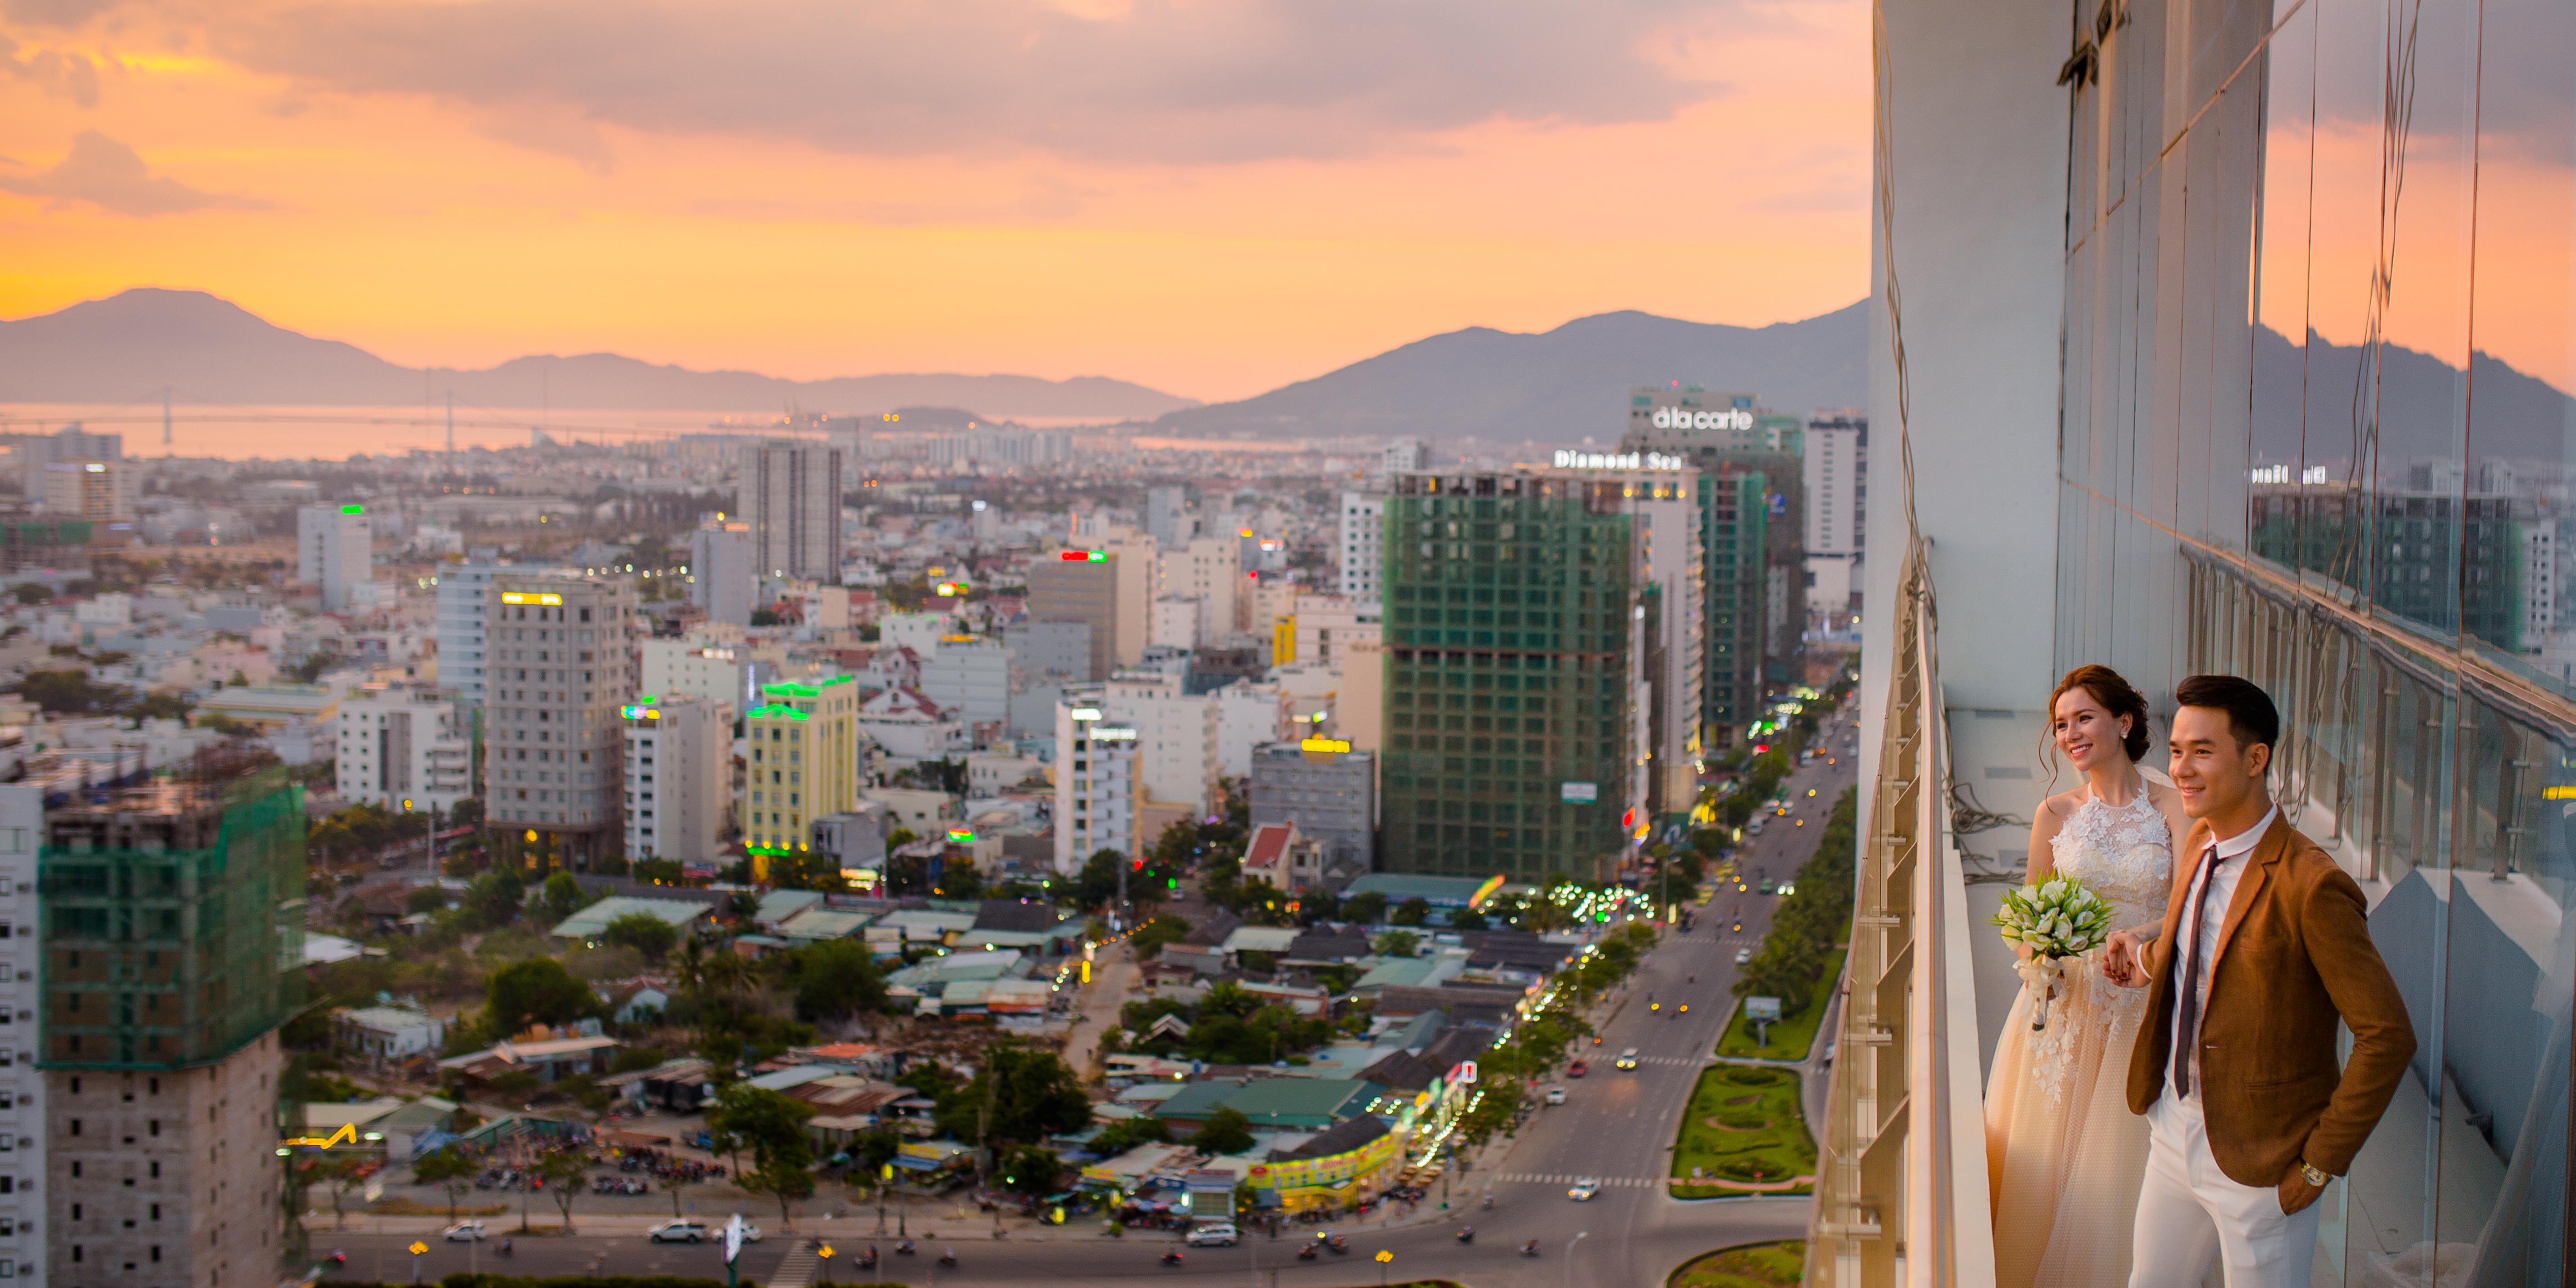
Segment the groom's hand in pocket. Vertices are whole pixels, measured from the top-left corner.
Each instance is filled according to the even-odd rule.
[[[2316,1202],[2323,1192],[2323,1187],[2310,1184],[2301,1167],[2293,1165],[2277,1186],[2277,1195],[2284,1215],[2294,1215]]]

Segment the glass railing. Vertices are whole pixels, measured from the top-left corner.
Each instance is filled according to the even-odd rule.
[[[1891,1288],[1899,1284],[1992,1288],[1994,1267],[1982,1122],[1979,1044],[1964,879],[1945,809],[1949,768],[1937,666],[1933,596],[1917,552],[1901,568],[1889,644],[1892,656],[1876,772],[1861,853],[1848,971],[1830,1039],[1835,1044],[1804,1282],[1824,1288]]]

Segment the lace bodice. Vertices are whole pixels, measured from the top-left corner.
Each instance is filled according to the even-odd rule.
[[[2133,925],[2161,914],[2167,903],[2172,873],[2172,842],[2164,816],[2142,789],[2126,806],[2110,806],[2089,794],[2050,841],[2055,872],[2076,878],[2117,907],[2121,916],[2114,925]]]

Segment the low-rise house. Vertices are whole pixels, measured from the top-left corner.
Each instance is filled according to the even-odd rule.
[[[532,1042],[503,1042],[485,1050],[440,1060],[437,1066],[442,1073],[453,1071],[473,1082],[485,1083],[515,1071],[529,1072],[541,1083],[552,1084],[579,1073],[606,1074],[613,1052],[623,1044],[613,1037],[584,1036]]]
[[[1263,1078],[1242,1082],[1215,1078],[1188,1084],[1162,1105],[1156,1114],[1177,1129],[1194,1130],[1221,1106],[1241,1113],[1255,1129],[1322,1131],[1366,1111],[1387,1090],[1382,1085],[1360,1079]]]
[[[549,932],[553,938],[576,941],[596,941],[608,925],[619,917],[640,913],[657,917],[685,934],[707,923],[713,905],[691,901],[620,896],[611,896],[590,904],[567,917]]]
[[[437,1051],[443,1046],[446,1030],[445,1022],[417,1008],[386,1005],[345,1010],[332,1017],[335,1046],[376,1061],[394,1061]]]

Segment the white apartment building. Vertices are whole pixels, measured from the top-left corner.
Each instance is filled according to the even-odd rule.
[[[462,712],[446,692],[404,685],[368,684],[343,697],[333,718],[336,726],[335,786],[341,795],[352,802],[371,803],[399,813],[407,807],[421,812],[453,810],[457,803],[473,795],[471,731]]]
[[[494,577],[505,574],[564,574],[563,569],[505,564],[494,558],[489,548],[476,551],[466,562],[444,564],[435,579],[437,604],[435,633],[440,687],[453,690],[464,705],[477,708],[485,703],[487,592]]]
[[[1353,641],[1383,638],[1380,601],[1376,598],[1300,593],[1295,597],[1291,617],[1291,656],[1274,658],[1274,664],[1318,664],[1338,670]]]
[[[1344,492],[1340,498],[1339,531],[1339,594],[1357,604],[1382,605],[1381,577],[1384,495],[1376,493]]]
[[[1377,476],[1377,490],[1386,491],[1397,474],[1427,468],[1427,447],[1422,439],[1405,437],[1392,439],[1381,450]]]
[[[43,787],[0,785],[0,1175],[10,1175],[14,1183],[0,1193],[0,1274],[41,1285],[46,1272],[46,1099],[35,1061],[39,1020],[37,986],[41,962],[36,862],[43,831]]]
[[[1803,472],[1808,613],[1828,618],[1850,613],[1861,587],[1859,568],[1863,555],[1866,514],[1867,416],[1857,411],[1821,412],[1809,419],[1804,440]]]
[[[774,441],[746,449],[741,457],[737,509],[749,528],[751,567],[758,576],[777,579],[798,579],[838,585],[843,544],[842,520],[843,456],[839,448],[818,442]]]
[[[1207,641],[1202,626],[1207,615],[1205,600],[1176,594],[1167,594],[1158,598],[1152,605],[1149,640],[1150,646],[1192,650]]]
[[[624,851],[629,860],[655,858],[692,862],[715,861],[730,801],[731,709],[694,696],[647,697],[621,708],[624,835]]]
[[[722,709],[722,719],[728,723],[752,704],[753,650],[749,645],[708,643],[702,638],[651,638],[639,642],[640,677],[639,690],[646,698],[693,697]]]
[[[741,519],[720,516],[701,525],[692,535],[690,560],[688,568],[690,602],[706,613],[709,620],[747,626],[759,599],[751,524]]]
[[[353,503],[342,505],[309,505],[298,508],[298,581],[319,591],[324,612],[350,609],[361,585],[370,581],[372,568],[372,527],[362,505]]]
[[[1140,733],[1135,727],[1108,720],[1097,688],[1084,688],[1068,694],[1056,707],[1056,741],[1054,867],[1059,874],[1076,873],[1092,854],[1105,849],[1132,856],[1136,851],[1136,762]]]
[[[1156,804],[1184,806],[1190,814],[1204,814],[1210,808],[1218,770],[1217,711],[1211,695],[1186,695],[1180,675],[1124,672],[1102,687],[1102,704],[1110,721],[1135,730],[1137,737],[1135,776],[1141,798]]]
[[[1195,538],[1159,551],[1159,583],[1157,604],[1170,597],[1199,600],[1197,632],[1199,642],[1215,642],[1239,630],[1237,599],[1243,578],[1241,537],[1231,535]]]
[[[1011,687],[1011,655],[1000,638],[984,636],[946,636],[936,642],[920,664],[921,693],[970,728],[976,724],[1008,722]]]
[[[1218,772],[1222,777],[1243,778],[1249,775],[1255,747],[1288,737],[1288,697],[1276,683],[1245,680],[1227,685],[1207,696],[1215,709],[1215,758]]]

